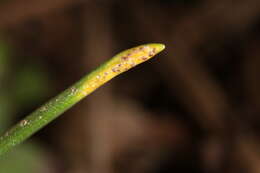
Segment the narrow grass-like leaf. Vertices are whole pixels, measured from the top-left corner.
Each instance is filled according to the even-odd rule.
[[[146,61],[155,55],[163,50],[165,46],[162,44],[157,44],[149,44],[143,45],[123,51],[112,58],[84,77],[76,83],[69,88],[40,107],[22,120],[5,133],[0,139],[0,155],[8,151],[16,145],[22,142],[28,138],[40,129],[49,123],[71,107],[78,102],[98,88],[116,76],[128,70],[137,65]]]

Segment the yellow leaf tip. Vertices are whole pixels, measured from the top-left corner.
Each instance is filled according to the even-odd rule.
[[[157,54],[158,53],[165,49],[165,45],[164,44],[156,43],[150,43],[152,44],[147,44],[150,46],[156,49]]]

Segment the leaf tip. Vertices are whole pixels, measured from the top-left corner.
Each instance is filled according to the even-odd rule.
[[[152,43],[148,45],[156,49],[156,53],[158,53],[164,50],[165,49],[165,45],[160,43]]]

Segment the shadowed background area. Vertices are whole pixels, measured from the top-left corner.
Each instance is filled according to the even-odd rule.
[[[0,2],[0,130],[1,134],[9,127],[49,99],[65,89],[100,64],[122,50],[146,43],[165,43],[166,49],[150,61],[141,65],[118,77],[99,89],[17,148],[0,159],[0,172],[9,173],[138,173],[168,173],[172,172],[191,173],[231,173],[235,172],[256,173],[260,171],[260,143],[259,139],[260,87],[260,0],[254,0],[129,0],[125,1],[115,0],[8,0]]]

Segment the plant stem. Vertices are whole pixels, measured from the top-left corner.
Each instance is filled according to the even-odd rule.
[[[18,144],[22,142],[56,118],[70,108],[75,104],[91,93],[99,87],[121,73],[126,71],[135,66],[149,59],[155,55],[163,50],[165,46],[162,44],[147,44],[132,48],[124,51],[118,54],[112,58],[84,77],[76,83],[40,107],[32,113],[15,125],[3,135],[0,139],[0,155],[4,154]]]

